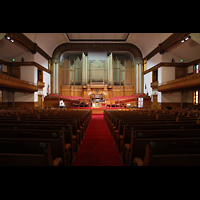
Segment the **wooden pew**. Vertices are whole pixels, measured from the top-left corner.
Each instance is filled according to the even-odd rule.
[[[82,139],[83,137],[83,135],[88,125],[90,120],[91,120],[91,112],[86,112],[84,116],[84,119],[78,115],[76,119],[71,116],[67,118],[65,117],[66,118],[60,117],[62,118],[57,118],[57,116],[53,118],[43,118],[39,120],[36,118],[32,118],[32,116],[27,118],[27,116],[19,119],[21,120],[16,123],[18,123],[39,124],[50,124],[48,123],[55,124],[64,124],[69,123],[73,124],[73,122],[76,126],[77,127],[76,132],[78,140],[78,142],[80,142],[79,138],[79,134]],[[10,116],[8,117],[5,118],[7,119],[2,119],[1,122],[8,123],[15,123],[17,118],[10,118]],[[78,123],[77,121],[78,119]]]
[[[78,133],[74,130],[76,130],[74,125],[68,124],[41,124],[43,123],[37,124],[28,124],[16,123],[14,124],[10,124],[10,127],[13,127],[13,129],[24,129],[41,130],[61,130],[59,131],[66,130],[70,130],[72,125],[72,135],[71,135],[73,140],[75,141],[76,145],[75,144],[75,148],[77,151],[77,146],[78,146],[77,142],[79,137]],[[4,129],[8,128],[8,124],[0,123],[0,129]]]
[[[43,137],[47,138],[47,135],[43,134],[46,132],[50,132],[55,134],[55,131],[63,131],[66,144],[65,143],[66,158],[66,162],[67,166],[73,159],[74,155],[77,150],[78,146],[77,141],[81,141],[79,139],[81,134],[80,132],[86,129],[91,119],[92,115],[92,111],[77,111],[63,112],[55,111],[58,113],[52,112],[45,112],[38,110],[32,112],[28,114],[20,114],[21,120],[16,122],[16,117],[19,117],[19,113],[16,113],[9,116],[0,116],[2,124],[0,126],[1,132],[3,127],[5,131],[8,127],[8,126],[13,128],[12,132],[20,130],[24,130],[21,132],[21,136],[24,134],[29,134],[30,137]],[[30,130],[31,128],[31,132],[27,133],[23,132],[28,128]],[[77,130],[77,127],[81,127],[83,130]],[[39,114],[40,119],[37,118]],[[77,119],[80,121],[77,123]]]
[[[135,139],[134,136],[130,139],[134,140],[129,143],[131,144],[125,144],[124,147],[124,159],[127,159],[127,153],[128,155],[128,160],[124,160],[127,164],[128,165],[132,165],[133,163],[134,158],[137,157],[141,158],[143,161],[145,154],[145,149],[146,145],[150,143],[154,144],[156,149],[159,149],[155,152],[159,155],[160,154],[187,154],[191,154],[195,153],[196,154],[200,153],[200,138],[157,138],[139,139]]]
[[[165,122],[169,124],[174,122],[181,123],[197,123],[197,119],[199,118],[190,118],[173,116],[158,116],[158,118],[156,121],[156,116],[157,114],[154,116],[149,117],[147,116],[142,115],[142,116],[138,114],[138,112],[133,115],[132,114],[128,114],[124,116],[122,111],[111,112],[111,113],[115,114],[114,115],[110,121],[110,117],[108,117],[110,112],[105,111],[105,118],[112,134],[113,132],[118,126],[119,121],[121,120],[122,125],[128,123],[146,124],[155,123],[165,123]],[[116,114],[117,112],[118,114],[118,115]]]
[[[177,130],[181,130],[185,132],[184,130],[188,130],[189,129],[193,130],[200,129],[200,125],[198,124],[155,124],[140,125],[130,124],[132,123],[124,125],[123,126],[122,128],[121,122],[120,130],[115,132],[116,135],[114,139],[118,149],[120,152],[120,150],[123,145],[124,144],[120,144],[121,140],[123,142],[126,140],[124,135],[126,130],[127,131],[133,130],[137,132],[138,132],[146,130],[147,132],[149,131],[158,130]],[[165,134],[167,134],[166,131],[165,132]],[[164,132],[163,135],[164,137]],[[130,136],[129,139],[130,141]]]
[[[57,130],[42,130],[24,129],[0,129],[0,138],[25,138],[34,139],[38,138],[43,139],[59,139],[64,140],[60,143],[63,147],[64,151],[64,157],[62,158],[64,162],[64,165],[68,165],[72,162],[73,158],[73,151],[72,153],[73,145],[74,145],[72,140],[69,135],[70,133],[71,135],[71,129],[69,130],[61,130],[63,131]]]
[[[168,154],[158,155],[154,155],[153,150],[153,148],[151,144],[147,144],[145,150],[145,154],[143,162],[142,159],[137,157],[134,160],[134,166],[200,166],[200,154]]]
[[[183,138],[196,137],[200,137],[200,129],[167,129],[163,130],[142,130],[134,131],[134,137],[137,139],[157,138]],[[131,139],[131,134],[132,130],[126,130],[124,125],[124,131],[122,136],[121,134],[118,141],[116,141],[117,148],[120,153],[122,153],[124,149],[124,144],[126,143],[130,143]]]
[[[62,166],[62,158],[58,157],[57,156],[54,160],[52,157],[51,150],[51,145],[48,143],[44,143],[43,145],[43,149],[40,150],[43,152],[39,153],[13,153],[5,153],[7,152],[0,153],[0,166]],[[42,147],[38,145],[38,147],[39,147],[41,148]]]

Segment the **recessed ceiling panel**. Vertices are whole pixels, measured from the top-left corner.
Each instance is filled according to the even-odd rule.
[[[128,39],[129,33],[66,33],[66,34],[70,41],[122,41],[126,42],[127,37]]]

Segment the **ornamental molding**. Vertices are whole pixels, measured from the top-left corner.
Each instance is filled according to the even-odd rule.
[[[67,51],[84,51],[82,52],[89,51],[128,51],[133,54],[134,57],[138,64],[139,61],[142,65],[143,59],[142,54],[139,48],[136,46],[132,44],[128,43],[64,43],[55,48],[52,57],[52,63],[58,63],[62,54],[63,53]]]

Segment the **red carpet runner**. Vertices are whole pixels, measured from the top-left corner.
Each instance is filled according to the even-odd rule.
[[[79,150],[76,155],[76,157],[74,161],[71,166],[124,166],[124,163],[120,160],[120,155],[117,150],[109,130],[104,119],[104,115],[93,115],[91,121],[87,130],[84,138]]]

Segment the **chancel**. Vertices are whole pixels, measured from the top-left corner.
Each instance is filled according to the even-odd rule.
[[[199,69],[200,57],[200,33],[0,33],[0,140],[0,165],[13,165],[96,166],[123,166],[128,165],[132,166],[167,165],[177,166],[182,165],[199,165],[200,149],[199,133],[200,129],[199,123],[200,113],[199,99],[200,81]]]

